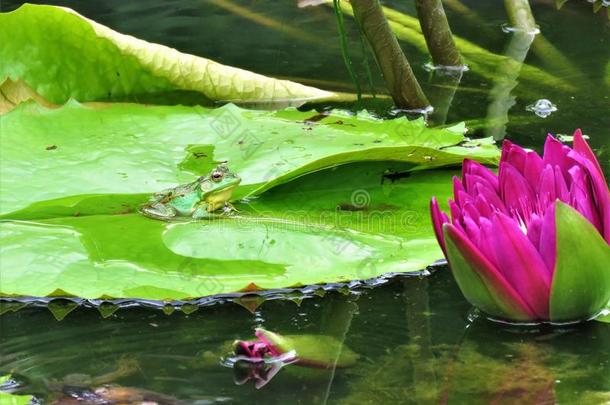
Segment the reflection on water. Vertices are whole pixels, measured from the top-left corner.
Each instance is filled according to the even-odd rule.
[[[222,402],[299,403],[467,403],[476,398],[478,403],[584,403],[598,403],[610,393],[610,326],[597,322],[563,328],[502,326],[483,319],[469,320],[470,307],[463,299],[445,268],[428,278],[408,278],[355,294],[330,293],[323,297],[305,299],[301,303],[281,300],[268,301],[250,311],[234,304],[203,308],[188,315],[177,311],[170,315],[154,309],[120,309],[105,319],[94,309],[77,308],[58,323],[50,312],[42,307],[3,314],[0,373],[12,372],[22,385],[17,392],[34,394],[46,402],[69,395],[122,395],[132,398],[157,398],[158,403],[181,403],[196,404]],[[280,367],[228,368],[222,361],[233,353],[232,344],[237,339],[251,339],[255,327],[259,326],[286,335],[328,335],[361,356],[352,367],[303,367],[291,364]],[[334,345],[330,357],[341,350]]]
[[[610,402],[610,325],[597,323],[561,328],[529,328],[501,327],[482,319],[469,320],[469,308],[446,270],[426,279],[410,278],[347,296],[337,292],[302,300],[271,300],[262,304],[255,298],[198,309],[192,305],[180,311],[140,308],[122,309],[103,303],[100,312],[67,303],[54,303],[53,312],[40,307],[5,313],[0,319],[2,332],[0,374],[11,372],[21,384],[17,392],[32,393],[46,403],[73,404],[86,397],[98,403],[202,404],[248,402],[275,403],[472,403],[592,403]],[[429,57],[411,41],[400,41],[424,89],[438,109],[432,119],[436,123],[467,121],[475,135],[494,134],[539,149],[547,132],[571,134],[574,128],[582,126],[607,173],[610,169],[608,128],[610,97],[609,23],[605,15],[591,13],[589,2],[567,2],[559,12],[552,0],[530,0],[534,19],[541,32],[534,37],[529,31],[502,32],[503,23],[518,26],[507,17],[503,1],[446,0],[446,9],[453,33],[491,54],[508,56],[485,76],[473,70],[450,76],[424,70]],[[292,79],[331,90],[354,91],[343,65],[332,9],[315,1],[288,2],[210,0],[137,3],[114,0],[99,2],[79,1],[45,1],[68,6],[118,31],[263,74]],[[288,334],[331,335],[363,357],[351,368],[314,369],[288,365],[278,369],[248,370],[245,376],[221,364],[235,339],[248,339],[256,326]],[[551,100],[558,110],[544,119],[525,110],[540,99]],[[558,87],[539,80],[524,79],[524,63],[558,80],[567,87]],[[381,97],[364,106],[383,115],[391,110],[389,99]],[[350,48],[359,49],[357,27],[345,18]],[[394,0],[383,4],[414,16],[411,3]],[[6,0],[0,5],[3,11],[14,9],[21,2]],[[384,92],[382,79],[374,72],[376,90]],[[362,66],[359,52],[353,52],[355,68]],[[244,384],[248,378],[265,384]],[[359,109],[363,104],[342,106]]]

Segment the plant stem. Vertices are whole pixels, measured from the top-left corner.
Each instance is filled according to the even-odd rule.
[[[357,95],[358,101],[360,101],[362,92],[358,77],[356,73],[353,68],[353,64],[349,54],[346,34],[344,24],[343,14],[341,10],[340,0],[333,0],[333,4],[336,17],[342,55],[345,65],[350,77],[356,88]]]
[[[416,6],[419,20],[427,45],[429,51],[435,65],[446,66],[461,66],[462,63],[460,54],[454,42],[441,0],[416,0]]]
[[[408,109],[424,109],[430,105],[417,80],[394,34],[391,29],[379,3],[378,0],[352,0],[351,3],[355,17],[361,24],[365,35],[372,48],[381,70],[388,89],[397,107]]]

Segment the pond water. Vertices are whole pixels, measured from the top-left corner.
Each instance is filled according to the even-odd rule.
[[[348,289],[303,296],[277,296],[265,301],[252,296],[200,308],[190,314],[147,307],[105,308],[104,316],[95,308],[78,307],[62,319],[62,303],[55,303],[55,316],[48,308],[33,306],[3,313],[0,319],[2,330],[0,373],[13,372],[16,392],[32,394],[43,403],[75,404],[63,396],[83,381],[103,381],[130,388],[126,394],[170,404],[251,403],[603,403],[610,402],[610,324],[598,323],[560,327],[518,327],[496,324],[479,317],[461,295],[447,269],[441,266],[428,277],[399,277],[374,288]],[[507,20],[502,1],[446,1],[446,10],[454,33],[490,52],[523,56],[525,62],[567,82],[569,89],[521,78],[518,65],[500,66],[486,78],[465,73],[453,97],[451,87],[434,79],[423,67],[429,57],[405,41],[401,43],[427,93],[447,100],[447,115],[436,122],[468,121],[474,135],[492,134],[539,150],[547,132],[570,134],[577,127],[592,135],[591,142],[606,173],[610,173],[610,21],[604,12],[594,14],[588,1],[569,0],[559,12],[553,0],[530,2],[543,36],[526,49],[500,28]],[[82,1],[50,2],[65,5],[117,31],[267,75],[291,79],[331,90],[354,91],[341,57],[333,12],[327,5],[299,8],[296,1],[239,0],[129,2],[113,0],[98,2]],[[353,368],[308,369],[292,365],[284,367],[259,390],[252,380],[242,383],[248,370],[237,371],[222,364],[230,341],[249,338],[257,326],[284,334],[332,335],[362,357]],[[383,116],[393,116],[391,102],[381,97],[340,107],[356,110],[365,107]],[[347,29],[355,66],[363,79],[356,27],[348,20]],[[526,108],[540,99],[549,99],[558,109],[545,119]],[[414,16],[413,2],[388,1],[383,4]],[[372,78],[377,92],[383,94],[383,83],[375,71]],[[21,2],[2,1],[2,12],[17,8]]]

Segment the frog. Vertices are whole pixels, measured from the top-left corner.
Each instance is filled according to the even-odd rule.
[[[242,178],[230,171],[225,161],[217,166],[206,175],[199,177],[195,181],[156,193],[141,208],[141,213],[148,217],[168,221],[178,217],[189,217],[195,219],[209,219],[235,211],[235,209],[229,202],[233,192],[240,183]]]

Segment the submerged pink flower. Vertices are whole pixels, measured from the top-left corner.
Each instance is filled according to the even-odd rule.
[[[586,319],[598,313],[610,300],[610,193],[601,168],[594,154],[582,136],[581,130],[574,133],[574,149],[570,148],[549,135],[545,143],[543,157],[506,141],[503,146],[498,175],[476,162],[468,160],[464,161],[462,179],[454,178],[454,200],[449,200],[450,218],[440,210],[435,197],[431,202],[431,212],[435,233],[461,290],[470,302],[488,314],[508,320],[531,321],[569,321]]]

